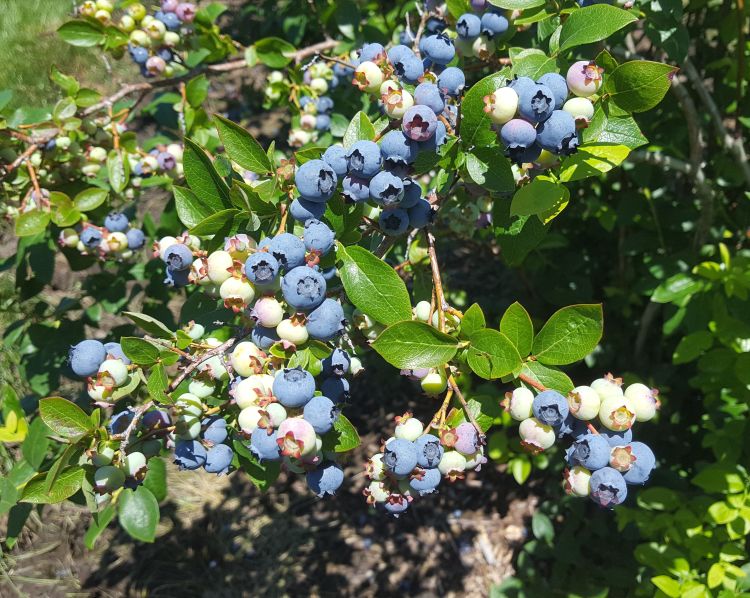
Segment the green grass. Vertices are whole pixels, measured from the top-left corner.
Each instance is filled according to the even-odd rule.
[[[50,67],[54,64],[64,73],[73,75],[80,79],[83,85],[105,91],[110,88],[112,76],[108,74],[99,49],[95,48],[76,48],[65,43],[56,33],[57,28],[71,17],[74,4],[73,0],[1,0],[0,5],[0,47],[3,51],[3,60],[0,66],[0,90],[7,89],[13,90],[12,108],[24,105],[42,106],[54,103],[60,97],[60,92],[49,80]]]

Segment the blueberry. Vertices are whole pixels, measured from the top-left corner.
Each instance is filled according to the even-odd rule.
[[[168,30],[172,31],[177,30],[180,26],[180,20],[176,14],[172,12],[163,13],[160,11],[155,14],[155,18],[162,22]]]
[[[273,387],[273,394],[284,407],[297,408],[304,406],[313,397],[315,390],[315,382],[311,373],[299,367],[290,369],[285,368],[274,378]]]
[[[369,179],[351,175],[347,175],[343,180],[342,185],[342,195],[347,199],[353,202],[359,202],[369,200]]]
[[[205,464],[207,455],[206,451],[202,444],[196,440],[177,440],[175,444],[174,457],[175,455],[175,464],[182,470],[193,470],[197,469]]]
[[[308,314],[306,326],[307,331],[311,338],[324,341],[328,341],[344,332],[345,318],[343,309],[338,301],[329,298],[324,300],[320,305]]]
[[[301,198],[297,198],[292,203],[289,208],[291,216],[296,220],[303,223],[310,219],[320,219],[325,212],[326,205],[323,203],[311,202]]]
[[[250,255],[247,259],[244,266],[244,271],[249,281],[262,286],[272,284],[278,275],[280,269],[280,265],[278,261],[271,253],[259,251]]]
[[[166,47],[161,47],[156,52],[156,56],[157,56],[167,63],[171,62],[174,58],[174,55],[171,49]],[[159,156],[160,154],[166,152],[160,152]],[[158,161],[158,154],[157,159]],[[161,167],[161,161],[160,164]]]
[[[425,38],[424,43],[424,54],[426,58],[439,65],[446,65],[455,57],[455,48],[453,43],[449,37],[443,33],[439,33]]]
[[[325,162],[319,159],[315,159],[302,164],[297,170],[295,174],[295,183],[300,193],[306,200],[317,202],[325,202],[332,197],[336,189],[337,183],[337,176],[333,169]]]
[[[129,45],[129,53],[132,59],[136,64],[143,65],[145,64],[149,57],[149,51],[145,47],[139,46]]]
[[[537,143],[544,149],[552,153],[560,155],[569,155],[577,151],[578,143],[578,138],[576,130],[576,125],[574,117],[567,112],[562,110],[554,110],[548,119],[540,124],[537,129]]]
[[[382,163],[380,148],[375,142],[367,140],[361,140],[352,145],[347,152],[347,161],[349,173],[365,178],[370,179],[380,171]]]
[[[129,409],[125,410],[113,415],[107,425],[108,432],[113,435],[116,434],[120,434],[124,433],[134,418],[134,412]]]
[[[434,217],[434,211],[430,202],[421,197],[414,207],[408,209],[409,222],[409,226],[419,229],[431,223]]]
[[[423,82],[418,85],[414,92],[414,104],[427,106],[437,114],[442,113],[445,107],[445,102],[438,86],[433,83],[427,82]]]
[[[125,365],[130,365],[131,361],[124,353],[122,349],[121,344],[117,342],[109,342],[104,344],[107,355],[121,360]],[[97,340],[92,342],[98,342]]]
[[[191,250],[187,245],[180,243],[175,243],[166,249],[164,253],[163,260],[167,265],[169,270],[173,272],[179,272],[188,270],[193,262],[193,254]]]
[[[456,31],[459,37],[465,39],[472,39],[478,37],[481,32],[481,18],[471,13],[465,13],[461,15],[456,23]]]
[[[478,433],[473,424],[469,422],[465,422],[456,427],[455,431],[456,437],[456,442],[454,446],[455,450],[465,455],[471,455],[477,452],[481,445]]]
[[[181,288],[187,286],[190,281],[189,277],[190,273],[190,269],[178,270],[173,270],[169,265],[166,269],[164,283],[165,284],[171,287]]]
[[[290,233],[280,233],[273,238],[268,247],[269,253],[273,255],[284,270],[289,271],[305,264],[305,244],[300,238]]]
[[[328,397],[335,403],[344,402],[348,401],[350,397],[349,388],[349,382],[345,378],[332,376],[325,379],[320,385],[320,389],[324,396]]]
[[[202,435],[203,439],[215,444],[219,444],[224,442],[228,436],[226,420],[218,416],[211,416],[213,417],[206,418],[202,421],[203,433]]]
[[[437,87],[445,94],[455,97],[460,96],[465,86],[466,82],[465,75],[461,69],[457,67],[448,67],[439,74]]]
[[[257,428],[251,433],[250,448],[251,452],[261,461],[277,461],[281,459],[281,450],[277,442],[277,434],[275,431],[269,434],[267,429],[263,428]]]
[[[481,33],[491,39],[504,33],[508,30],[509,24],[507,19],[503,16],[493,11],[487,11],[481,18]]]
[[[316,130],[321,131],[329,131],[331,124],[331,117],[326,114],[318,114],[316,118],[315,125]]]
[[[388,164],[403,164],[408,165],[413,163],[416,158],[416,149],[413,143],[402,131],[396,130],[387,133],[381,140],[380,149],[383,160]]]
[[[426,22],[425,31],[430,34],[442,33],[448,26],[445,20],[435,16],[430,16]]]
[[[555,105],[555,98],[550,88],[545,85],[535,84],[534,87],[524,88],[518,93],[519,97],[519,104],[518,108],[520,116],[533,123],[538,123],[547,119],[553,112]]]
[[[399,205],[403,209],[407,209],[416,205],[422,197],[422,188],[415,180],[409,177],[402,178],[402,183],[404,187],[404,195]]]
[[[334,244],[335,238],[334,232],[324,223],[316,219],[310,219],[305,222],[303,238],[305,247],[308,251],[316,251],[322,255],[327,254],[332,248]]]
[[[512,119],[502,126],[500,133],[501,139],[506,148],[508,155],[513,159],[535,144],[536,140],[536,131],[533,125],[525,120],[519,119]]]
[[[207,473],[225,474],[229,471],[234,454],[232,448],[225,444],[217,444],[208,450],[204,467]]]
[[[316,101],[316,107],[318,114],[325,114],[329,113],[333,110],[334,106],[334,101],[330,97],[326,96],[320,96]]]
[[[632,451],[632,455],[635,459],[632,464],[630,469],[623,474],[625,482],[629,484],[644,484],[648,479],[656,464],[654,453],[645,443],[639,442],[634,442],[629,445]]]
[[[512,89],[520,96],[522,92],[533,89],[536,84],[534,80],[529,77],[522,76],[520,77],[514,77],[514,79],[508,80],[507,87],[510,87]]]
[[[421,496],[435,492],[441,481],[442,475],[438,469],[425,469],[420,471],[418,475],[412,475],[409,482],[409,486],[411,490],[416,492]]]
[[[437,467],[444,453],[444,449],[437,437],[430,434],[423,434],[414,442],[417,452],[417,463],[421,468],[430,469]]]
[[[396,46],[389,51],[389,59],[398,78],[407,83],[412,84],[416,84],[423,75],[425,70],[422,62],[410,49],[403,46]],[[403,51],[395,52],[397,48],[406,48],[408,51]]]
[[[385,56],[385,49],[381,44],[377,43],[365,43],[360,51],[359,56],[361,62],[368,61],[374,62],[381,57]]]
[[[71,368],[76,375],[83,377],[87,377],[96,375],[101,365],[106,359],[107,352],[104,345],[100,341],[88,339],[80,342],[69,350],[69,361]]]
[[[591,477],[589,482],[591,499],[602,507],[611,508],[623,502],[627,496],[627,485],[621,473],[610,467],[605,467],[594,472]]]
[[[567,399],[561,394],[553,390],[545,390],[537,395],[532,402],[532,411],[534,416],[544,424],[555,427],[560,426],[568,416],[569,412],[569,405]]]
[[[282,278],[281,287],[284,298],[289,305],[295,309],[305,311],[313,309],[322,303],[325,298],[326,286],[325,278],[316,270],[307,266],[300,266],[291,270]]]
[[[384,509],[389,513],[397,517],[408,509],[409,505],[408,499],[402,495],[390,495],[384,504]]]
[[[436,127],[434,136],[424,141],[415,142],[419,153],[420,152],[435,153],[446,140],[447,132],[445,124],[441,121],[438,121]]]
[[[538,84],[546,85],[552,92],[554,97],[555,102],[554,106],[555,110],[560,110],[564,104],[568,94],[568,89],[566,79],[558,73],[546,73],[537,79]]]
[[[402,123],[402,127],[405,134],[409,139],[416,141],[425,141],[433,137],[437,128],[438,120],[436,114],[428,106],[416,105],[408,109],[404,115]]]
[[[531,163],[537,160],[541,154],[542,148],[537,144],[535,143],[527,148],[520,148],[514,152],[508,152],[509,157],[517,164]]]
[[[413,442],[403,439],[397,438],[386,443],[384,451],[383,463],[388,470],[397,475],[402,476],[408,475],[417,466],[418,456],[416,446]]]
[[[611,447],[627,445],[631,443],[633,436],[632,428],[622,431],[618,431],[604,430],[599,434],[606,439]]]
[[[157,161],[160,168],[165,171],[172,170],[176,167],[177,162],[175,157],[170,152],[164,151],[158,153],[157,157]]]
[[[335,348],[330,355],[322,360],[323,374],[328,375],[344,376],[349,370],[351,363],[351,358],[347,352],[339,348]]]
[[[265,327],[256,325],[251,332],[251,341],[262,350],[268,350],[274,343],[279,341],[280,339],[275,329]]]
[[[145,242],[145,235],[141,229],[131,228],[126,232],[126,236],[128,244],[128,249],[134,250],[139,249],[144,246]]]
[[[398,205],[402,199],[404,190],[402,180],[398,177],[387,171],[382,171],[371,179],[369,186],[370,198],[377,204],[386,208],[393,206]]]
[[[386,209],[381,212],[378,220],[380,228],[385,235],[396,236],[403,234],[409,228],[409,215],[407,211],[399,208],[394,209]]]
[[[112,211],[105,217],[104,226],[109,232],[125,232],[129,226],[129,221],[127,217],[124,213],[117,211]]]
[[[322,160],[328,164],[334,171],[339,179],[347,174],[348,167],[347,160],[347,150],[340,145],[332,145],[326,149],[322,156]]]
[[[324,396],[315,396],[304,406],[303,413],[303,418],[310,423],[317,434],[324,434],[329,431],[332,427],[339,414],[339,410],[331,400]]]
[[[91,226],[89,226],[84,228],[79,238],[85,247],[92,250],[98,248],[102,242],[103,236],[100,230]]]
[[[611,448],[605,438],[598,434],[588,433],[572,445],[570,449],[570,456],[574,465],[579,464],[593,471],[605,467],[609,464]]]
[[[410,46],[401,44],[394,46],[387,51],[387,57],[389,61],[393,64],[408,57],[415,56],[414,52]]]
[[[333,495],[343,482],[344,476],[343,469],[338,465],[334,463],[327,463],[312,471],[307,474],[307,483],[309,488],[316,494],[321,497],[327,494]]]

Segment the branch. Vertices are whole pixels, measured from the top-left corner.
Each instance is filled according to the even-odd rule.
[[[438,313],[439,323],[439,332],[445,332],[445,317],[444,310],[446,302],[445,302],[440,272],[435,249],[435,239],[431,232],[427,230],[428,252],[431,266],[433,282],[436,298],[436,305]]]
[[[448,382],[454,393],[458,398],[464,409],[466,416],[475,428],[476,429],[482,444],[486,444],[486,437],[482,429],[469,409],[466,401],[455,380],[451,374],[448,378]]]
[[[180,373],[172,382],[169,387],[170,392],[175,390],[184,379],[201,364],[212,357],[222,354],[232,348],[237,339],[234,336],[220,345],[207,351],[197,359],[193,361],[187,366]]]
[[[526,375],[521,373],[518,377],[520,380],[538,390],[542,392],[548,389],[542,384]]]

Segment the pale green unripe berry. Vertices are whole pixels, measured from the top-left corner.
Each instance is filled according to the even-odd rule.
[[[657,397],[657,392],[643,384],[639,383],[630,384],[625,390],[623,395],[631,402],[635,410],[637,421],[642,422],[651,420],[655,415],[660,404]]]
[[[61,231],[60,237],[62,241],[64,246],[71,248],[76,247],[79,241],[79,237],[77,232],[75,229],[67,228]]]
[[[119,254],[127,250],[128,248],[128,241],[125,233],[119,232],[110,232],[103,240],[102,244],[107,252]]]
[[[601,399],[598,393],[592,388],[588,386],[580,386],[573,389],[568,395],[568,401],[571,414],[578,419],[586,421],[593,419],[598,416],[601,403]]]
[[[173,31],[166,31],[163,40],[163,44],[168,47],[176,47],[180,42],[180,37],[178,33]]]
[[[151,46],[151,40],[147,33],[141,29],[135,29],[130,33],[129,40],[132,45],[148,48]]]
[[[426,301],[419,301],[413,309],[414,315],[416,319],[423,322],[427,322],[430,316],[431,306],[430,302]]]
[[[194,395],[200,399],[204,399],[212,395],[212,394],[215,389],[215,385],[212,383],[208,383],[201,379],[194,379],[190,381],[188,388],[189,393]]]
[[[513,119],[517,112],[519,99],[517,92],[513,89],[509,87],[502,87],[493,92],[491,95],[486,97],[484,110],[495,124],[504,124]]]
[[[623,396],[619,397],[613,397],[602,400],[599,412],[599,419],[603,426],[614,431],[624,431],[629,429],[636,422],[636,415],[635,408],[632,402]]]
[[[494,41],[489,39],[484,36],[480,35],[472,42],[472,51],[474,56],[484,59],[493,55],[496,53],[496,45]]]
[[[123,486],[126,476],[122,470],[116,467],[109,465],[105,465],[97,469],[94,474],[94,483],[96,488],[101,492],[111,493]]]
[[[456,315],[450,313],[444,312],[445,328],[447,332],[451,332],[456,330],[460,325],[460,321]],[[439,312],[435,310],[432,317],[432,326],[435,328],[439,328],[440,319]]]
[[[219,250],[212,253],[208,256],[207,261],[208,278],[215,284],[219,285],[230,278],[231,274],[229,270],[233,267],[233,260],[230,254],[224,250]]]
[[[126,249],[119,254],[121,258],[126,260],[131,258],[134,254],[133,250],[127,249]]]
[[[125,456],[121,466],[125,474],[130,477],[140,477],[145,475],[145,470],[147,467],[147,460],[144,454],[138,451],[135,451]]]
[[[189,337],[193,340],[197,340],[201,338],[205,333],[205,327],[199,323],[193,322],[183,328],[183,329]]]
[[[371,480],[378,481],[384,480],[386,476],[385,467],[382,461],[383,457],[383,453],[377,453],[371,457],[366,465],[366,474]]]
[[[576,119],[582,119],[588,122],[593,118],[594,112],[594,105],[588,98],[580,97],[575,97],[566,101],[562,109],[572,115]]]
[[[466,455],[467,462],[466,465],[466,471],[476,470],[487,461],[484,456],[484,447],[480,447],[476,452],[470,455]]]
[[[142,3],[138,2],[130,5],[126,8],[127,14],[131,16],[135,21],[140,21],[147,15],[147,11],[145,7]]]
[[[449,476],[453,474],[463,473],[466,470],[467,460],[465,456],[458,452],[453,450],[446,450],[444,453],[438,465],[438,469],[441,474]]]
[[[156,40],[161,40],[164,36],[166,32],[166,26],[160,21],[156,19],[152,19],[146,24],[145,18],[142,24],[147,34],[151,39]]]
[[[184,242],[186,246],[195,252],[201,249],[201,242],[200,238],[194,235],[188,235]]]
[[[289,144],[295,147],[299,147],[308,143],[312,140],[312,132],[301,129],[295,129],[290,130],[288,141],[289,139]]]
[[[268,82],[272,84],[275,83],[280,83],[284,80],[284,76],[282,72],[280,71],[272,71],[267,77]]]
[[[263,359],[263,355],[259,348],[253,343],[249,341],[243,341],[236,345],[230,356],[230,362],[236,373],[244,378],[251,376],[256,373],[256,369],[262,364]]]
[[[152,439],[148,439],[139,443],[139,447],[142,453],[148,458],[156,456],[162,451],[163,445],[161,441],[157,439],[153,438]]]
[[[565,475],[564,488],[567,494],[579,497],[584,497],[589,495],[590,491],[590,484],[591,472],[583,466],[577,465],[570,469],[565,471]]]
[[[282,404],[278,403],[270,403],[264,408],[267,414],[271,424],[276,429],[283,421],[287,419],[288,415],[286,410]]]
[[[237,405],[242,409],[251,406],[257,406],[261,397],[271,396],[274,377],[268,374],[259,374],[257,375],[252,375],[242,380],[234,387],[233,396]]]
[[[313,78],[310,83],[310,87],[312,91],[319,95],[324,94],[328,91],[329,86],[327,81],[323,78]]]
[[[88,154],[88,159],[93,162],[97,162],[101,163],[106,161],[107,157],[107,151],[105,148],[98,146],[91,148]]]
[[[469,58],[474,56],[474,51],[473,46],[474,40],[458,37],[452,40],[454,44],[456,50],[459,55]]]
[[[201,431],[201,421],[199,417],[191,413],[184,413],[179,415],[175,420],[175,433],[178,438],[187,440],[199,438],[198,437]]]
[[[177,162],[181,162],[183,158],[184,149],[182,145],[178,143],[172,143],[167,146],[166,151],[174,156],[174,157]]]
[[[392,118],[399,118],[403,117],[407,110],[414,105],[414,100],[413,96],[408,90],[402,89],[393,90],[381,95],[381,99],[385,113]]]
[[[91,460],[93,465],[97,467],[102,467],[102,466],[111,464],[115,454],[114,448],[110,446],[104,445],[98,449],[97,453],[93,455]]]
[[[58,136],[55,141],[56,147],[63,150],[67,150],[71,146],[72,140],[67,136]]]
[[[253,300],[255,296],[255,291],[253,285],[248,281],[240,278],[230,277],[221,284],[219,291],[221,298],[228,302],[240,302],[245,306],[249,305]]]
[[[424,425],[417,419],[412,417],[407,417],[397,424],[395,428],[395,437],[411,441],[414,441],[423,434]]]
[[[159,170],[159,166],[157,158],[151,155],[143,157],[141,161],[141,166],[143,174],[145,175],[153,173]],[[163,59],[161,62],[163,63]]]
[[[424,392],[431,395],[439,394],[445,391],[447,387],[447,379],[442,369],[439,371],[432,371],[425,376],[421,381],[421,387]]]
[[[364,368],[362,363],[360,359],[356,357],[351,357],[350,365],[349,369],[352,376],[357,376]]]
[[[393,91],[397,91],[401,89],[401,87],[398,82],[392,79],[384,80],[379,89],[379,94],[382,96],[387,94]]]
[[[78,9],[79,13],[83,16],[93,17],[96,12],[97,8],[95,0],[87,0],[81,4],[81,5]]]
[[[384,503],[388,498],[390,494],[384,482],[380,481],[372,481],[367,488],[368,503]]]
[[[214,380],[224,380],[228,378],[228,373],[220,356],[213,356],[201,364],[198,368],[199,371],[208,371]]]
[[[94,16],[94,18],[98,21],[103,25],[107,26],[107,25],[111,24],[112,19],[111,18],[111,12],[104,10],[97,10]]]
[[[603,377],[592,382],[591,386],[599,395],[602,401],[609,399],[621,399],[624,395],[620,384],[616,379],[609,377]]]
[[[384,79],[383,73],[379,66],[373,62],[369,61],[364,61],[355,70],[353,82],[361,91],[366,91],[370,93],[376,93],[379,89]]]
[[[107,400],[111,396],[112,392],[111,387],[105,386],[104,384],[94,383],[88,387],[87,392],[90,398],[94,401],[100,401]]]
[[[176,407],[180,413],[190,414],[198,417],[202,415],[204,406],[199,397],[189,392],[188,393],[184,393],[180,396],[175,404]]]
[[[131,16],[126,14],[121,17],[119,21],[119,28],[126,33],[130,33],[135,30],[136,24],[135,20]]]
[[[293,323],[291,319],[284,319],[277,326],[276,331],[280,338],[295,344],[302,344],[308,340],[309,336],[306,326]]]
[[[535,418],[531,417],[521,422],[519,426],[519,434],[522,440],[521,443],[524,448],[534,453],[540,452],[549,448],[554,444],[556,436],[555,431],[551,426],[544,424]]]
[[[194,259],[190,269],[190,280],[200,286],[207,286],[213,284],[207,274],[208,270],[208,262],[206,258],[202,257],[199,257]]]
[[[330,78],[332,75],[332,71],[330,67],[326,64],[322,62],[318,62],[320,63],[315,63],[310,66],[310,74],[312,78]]]
[[[257,406],[249,406],[240,411],[237,422],[242,431],[250,435],[258,426],[258,424],[263,416],[261,412],[261,408]]]
[[[520,387],[511,392],[510,396],[506,395],[507,403],[506,409],[513,419],[517,421],[522,421],[532,416],[532,405],[534,398],[534,394],[528,389],[524,387]]]
[[[94,177],[98,174],[101,169],[101,165],[95,163],[86,164],[81,167],[81,172],[86,176],[90,178]]]
[[[112,385],[116,387],[122,386],[129,378],[128,368],[121,359],[107,359],[99,366],[99,372],[102,380],[111,380]]]

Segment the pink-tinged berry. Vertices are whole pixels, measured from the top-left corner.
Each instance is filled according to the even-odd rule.
[[[472,423],[468,422],[465,422],[456,427],[455,431],[456,437],[456,441],[454,445],[455,450],[456,450],[464,455],[473,455],[481,446],[481,441],[478,432]]]
[[[577,61],[569,69],[566,76],[566,82],[571,92],[575,95],[581,97],[588,97],[598,92],[602,86],[604,69],[597,66],[595,62],[591,61]]]
[[[519,426],[519,434],[521,438],[521,445],[524,449],[533,454],[538,454],[554,445],[556,434],[553,427],[542,423],[537,419],[532,417],[521,422]]]
[[[179,19],[185,23],[191,23],[194,19],[196,15],[196,7],[193,3],[187,2],[183,2],[178,5],[175,11]]]
[[[598,415],[601,404],[601,399],[598,393],[592,388],[588,386],[579,386],[572,390],[568,395],[568,402],[571,414],[578,419],[586,421],[593,419]]]
[[[297,458],[303,457],[315,451],[316,447],[316,435],[312,426],[306,420],[299,418],[290,418],[282,422],[277,431],[277,442],[281,450],[281,455]]]
[[[238,406],[241,410],[252,405],[261,406],[273,399],[272,389],[274,378],[267,374],[258,374],[252,375],[238,382],[230,392]]]
[[[581,465],[577,465],[569,469],[565,469],[564,474],[564,489],[567,494],[579,497],[584,497],[588,495],[590,490],[590,484],[591,472]]]
[[[261,297],[254,305],[250,316],[257,321],[262,326],[268,328],[274,328],[280,324],[283,319],[284,313],[281,303],[273,297]]]
[[[630,384],[625,390],[624,393],[625,398],[630,400],[635,410],[637,421],[642,422],[651,420],[655,415],[661,404],[658,398],[658,389],[652,389],[641,383]]]

